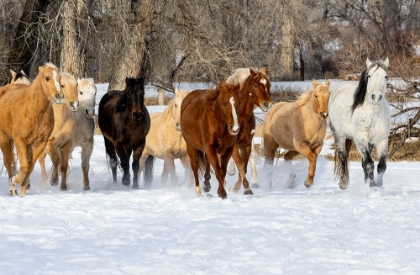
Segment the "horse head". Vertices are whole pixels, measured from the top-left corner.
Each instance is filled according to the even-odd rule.
[[[41,87],[42,93],[48,98],[52,100],[57,104],[62,104],[64,100],[64,96],[61,85],[61,76],[59,73],[58,69],[54,64],[50,63],[46,63],[46,64],[38,68],[39,71],[37,76],[33,83],[37,83],[39,80]]]
[[[11,79],[9,83],[12,84],[21,84],[30,85],[31,83],[28,77],[24,71],[22,70],[19,72],[15,72],[14,70],[10,69],[11,75],[12,75]]]
[[[271,84],[268,78],[268,68],[262,68],[256,72],[250,68],[249,69],[250,76],[249,79],[252,80],[247,82],[249,86],[250,95],[255,105],[258,105],[266,113],[273,105],[270,98],[270,90]]]
[[[318,114],[321,121],[324,122],[327,120],[328,116],[328,103],[330,95],[329,86],[330,86],[330,82],[328,79],[323,85],[322,83],[318,83],[313,78],[312,82],[313,86],[313,95],[312,93],[313,101],[313,109],[316,114]]]
[[[367,96],[369,101],[374,105],[379,105],[382,99],[385,95],[388,77],[388,72],[389,62],[388,58],[381,60],[373,62],[367,58],[366,62],[367,70],[366,68],[367,88]]]
[[[83,79],[78,79],[77,82],[77,87],[78,99],[81,105],[84,109],[84,113],[87,119],[93,119],[95,112],[95,98],[97,91],[97,89],[92,78],[85,78]]]
[[[64,94],[64,99],[66,103],[69,107],[71,111],[75,112],[78,110],[79,106],[79,102],[77,94],[77,82],[73,75],[72,75],[68,73],[61,73],[61,87]]]
[[[133,119],[135,123],[139,123],[143,120],[143,116],[144,96],[145,92],[144,87],[144,78],[126,78],[126,88],[125,90],[127,98],[127,105],[132,114]]]
[[[181,115],[181,107],[182,101],[184,98],[188,93],[187,91],[175,89],[175,96],[171,104],[172,106],[172,116],[175,122],[175,126],[177,131],[181,131],[180,119]]]
[[[218,85],[219,95],[216,104],[219,104],[221,112],[222,118],[228,126],[228,130],[231,135],[238,135],[240,127],[238,122],[239,104],[239,98],[238,93],[240,88],[240,84],[234,85],[222,83]]]

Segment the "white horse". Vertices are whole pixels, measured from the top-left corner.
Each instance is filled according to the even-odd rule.
[[[387,57],[385,60],[371,61],[367,58],[366,67],[361,76],[359,83],[355,82],[345,82],[336,88],[331,94],[329,102],[329,115],[330,127],[333,135],[336,148],[335,166],[334,171],[337,178],[339,178],[339,185],[342,190],[347,189],[349,182],[348,159],[348,151],[354,141],[362,158],[362,165],[365,176],[365,183],[369,183],[370,186],[382,186],[383,182],[383,178],[386,168],[386,156],[388,148],[388,138],[390,131],[390,107],[385,97],[386,88],[388,76],[389,61]],[[377,178],[375,183],[374,176],[374,163],[371,157],[371,152],[375,146],[379,160],[377,168]]]
[[[89,171],[89,163],[93,148],[94,121],[95,107],[95,98],[97,89],[92,78],[77,79],[77,96],[79,103],[79,107],[76,112],[72,112],[67,108],[61,111],[63,113],[60,117],[63,126],[54,131],[50,139],[53,138],[52,143],[53,148],[48,146],[45,153],[49,154],[54,163],[51,181],[51,185],[58,185],[58,168],[60,168],[62,177],[61,186],[61,190],[67,190],[67,166],[68,158],[75,147],[79,146],[83,149],[81,153],[84,190],[90,190],[88,173]],[[39,158],[43,182],[45,182],[47,178],[45,167],[45,154]]]

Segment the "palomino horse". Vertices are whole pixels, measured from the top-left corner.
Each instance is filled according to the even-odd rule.
[[[149,156],[159,158],[164,160],[164,166],[161,178],[162,183],[166,183],[170,174],[172,183],[177,183],[178,181],[175,169],[174,160],[179,158],[185,169],[185,179],[189,179],[189,185],[192,185],[192,176],[189,158],[187,152],[185,140],[182,136],[180,124],[181,105],[182,101],[189,92],[175,89],[175,96],[168,105],[168,106],[163,113],[153,113],[150,115],[151,123],[150,130],[146,138],[146,144],[140,159],[140,174],[144,167],[145,169],[145,185],[149,185],[152,179],[153,161],[149,160],[151,163],[145,167],[145,163]]]
[[[198,170],[203,171],[207,165],[211,164],[219,184],[218,193],[219,197],[226,198],[227,196],[224,185],[227,164],[233,152],[233,148],[240,129],[238,121],[239,101],[238,93],[239,85],[233,85],[224,83],[220,83],[214,90],[196,90],[189,93],[182,102],[181,109],[181,131],[187,145],[187,151],[190,158],[191,167],[194,174],[196,195],[201,197],[201,189],[199,185]]]
[[[348,159],[348,152],[354,141],[362,158],[362,165],[365,177],[365,183],[369,183],[370,186],[382,186],[383,182],[383,178],[386,168],[386,156],[388,148],[388,138],[390,131],[390,107],[385,97],[388,75],[389,61],[387,57],[385,60],[371,61],[367,58],[366,65],[366,69],[362,72],[359,83],[355,82],[345,82],[332,92],[329,104],[330,114],[330,127],[333,134],[336,148],[335,167],[335,174],[339,181],[340,188],[344,190],[348,187],[349,182]],[[375,183],[374,179],[374,163],[371,157],[371,153],[375,145],[379,161],[377,168],[377,179]]]
[[[270,82],[268,78],[268,68],[263,68],[255,71],[250,68],[241,68],[235,70],[233,74],[228,77],[225,81],[226,83],[235,85],[240,84],[238,95],[241,103],[238,117],[240,128],[234,148],[232,157],[238,167],[239,177],[236,183],[231,190],[236,193],[240,188],[242,183],[244,190],[244,194],[248,195],[252,195],[253,193],[249,186],[249,183],[246,177],[248,163],[252,149],[253,144],[252,143],[256,125],[255,118],[253,111],[256,106],[260,107],[263,111],[267,112],[272,105],[270,98]],[[205,176],[206,180],[211,177],[208,169]]]
[[[39,67],[38,75],[30,85],[20,84],[8,84],[0,89],[0,108],[3,112],[0,112],[0,146],[3,153],[4,163],[9,175],[9,195],[14,196],[17,194],[16,185],[21,184],[21,196],[25,196],[27,184],[34,167],[35,162],[44,149],[54,126],[54,119],[52,107],[53,102],[60,104],[63,102],[63,94],[60,83],[61,77],[56,66],[47,62],[44,66]],[[13,144],[15,145],[20,165],[20,172],[15,176],[13,176],[12,166],[13,160]],[[14,141],[12,144],[10,140]]]
[[[53,106],[54,109],[55,123],[53,132],[50,137],[47,147],[39,158],[39,163],[41,167],[42,181],[45,183],[48,177],[45,168],[45,158],[47,154],[51,157],[53,168],[50,184],[54,186],[58,185],[58,171],[60,168],[61,174],[61,184],[60,188],[63,192],[67,190],[67,180],[68,162],[70,154],[76,146],[82,146],[83,190],[90,190],[88,174],[89,168],[89,161],[93,148],[93,136],[94,126],[93,117],[95,101],[96,88],[92,79],[87,79],[77,80],[68,74],[62,74],[62,82],[65,87],[63,88],[65,96],[69,98],[67,101],[77,101],[79,108],[75,110],[70,103],[68,108],[65,106]],[[66,93],[66,85],[70,89]]]
[[[284,157],[290,168],[292,158],[300,153],[308,159],[309,163],[308,175],[304,183],[307,188],[312,187],[315,174],[317,158],[322,149],[327,126],[328,108],[328,102],[330,94],[329,89],[330,83],[328,79],[325,84],[320,84],[313,80],[313,88],[300,96],[295,102],[280,102],[275,104],[266,115],[263,127],[263,138],[265,161],[264,165],[270,169],[268,173],[270,189],[272,185],[272,173],[274,156],[279,146],[288,151]],[[294,187],[295,174],[290,172],[288,183],[289,188]]]
[[[126,78],[126,87],[124,91],[110,91],[105,94],[100,101],[98,115],[98,123],[104,137],[106,152],[109,157],[109,161],[113,176],[113,181],[117,183],[117,174],[118,158],[123,171],[122,184],[126,186],[130,186],[129,160],[133,152],[133,158],[132,166],[133,172],[133,188],[138,188],[139,160],[145,147],[146,135],[148,134],[150,126],[150,119],[148,111],[144,104],[144,78]]]

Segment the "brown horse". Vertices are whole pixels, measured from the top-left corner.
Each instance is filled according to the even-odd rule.
[[[21,196],[25,196],[28,181],[38,157],[45,147],[54,125],[54,119],[52,107],[53,102],[60,104],[63,102],[63,94],[60,83],[61,77],[56,66],[50,63],[48,63],[43,66],[39,67],[39,72],[36,78],[30,85],[20,84],[8,84],[0,89],[0,127],[0,147],[3,153],[4,163],[9,175],[9,195],[14,196],[17,194],[16,189],[16,185],[21,184]],[[12,168],[13,158],[13,144],[15,145],[20,165],[20,172],[14,177]]]
[[[325,84],[320,84],[313,80],[313,88],[299,97],[295,102],[280,102],[274,105],[267,114],[264,121],[263,132],[263,138],[265,161],[264,166],[270,165],[268,174],[271,188],[272,184],[272,168],[275,152],[279,146],[288,151],[284,157],[290,167],[292,158],[300,153],[308,159],[309,163],[309,168],[308,175],[304,183],[307,188],[312,186],[315,173],[317,158],[322,148],[327,126],[326,122],[328,115],[328,102],[330,94],[329,89],[330,83],[328,79]],[[290,173],[288,184],[290,188],[294,187],[295,174]]]
[[[253,111],[256,106],[260,107],[263,111],[267,112],[272,105],[270,98],[270,82],[268,78],[268,68],[263,68],[255,71],[250,68],[241,68],[234,71],[235,72],[226,79],[226,83],[231,84],[240,84],[240,88],[238,94],[241,104],[238,116],[240,128],[237,139],[235,143],[234,149],[232,157],[235,162],[239,172],[239,176],[236,184],[232,187],[231,191],[236,192],[240,189],[242,183],[244,190],[244,194],[248,195],[252,195],[253,193],[249,186],[249,183],[246,177],[248,163],[252,148],[252,141],[254,134],[256,125],[255,118]],[[210,177],[210,173],[206,173],[205,178]]]
[[[186,142],[188,155],[189,155],[196,185],[195,190],[197,196],[201,196],[201,189],[199,185],[198,170],[203,171],[205,167],[211,164],[219,184],[218,193],[219,197],[226,198],[227,196],[224,185],[227,164],[232,154],[234,145],[240,128],[238,121],[239,101],[238,93],[239,85],[233,85],[224,83],[220,83],[214,90],[196,90],[189,93],[182,102],[181,109],[181,119],[180,121],[182,134]]]
[[[139,164],[139,160],[145,147],[146,135],[148,134],[150,126],[150,116],[144,104],[144,78],[126,78],[126,87],[124,91],[110,91],[105,94],[100,101],[98,112],[98,123],[104,137],[106,152],[108,156],[113,176],[114,183],[118,182],[116,172],[118,164],[118,159],[123,172],[122,184],[126,186],[130,185],[129,161],[132,153],[133,157],[132,167],[133,171],[133,188],[139,188],[138,182]]]

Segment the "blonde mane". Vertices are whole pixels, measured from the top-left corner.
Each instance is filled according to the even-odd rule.
[[[237,85],[235,84],[240,84],[240,86],[239,90],[241,90],[242,89],[245,82],[250,75],[250,71],[249,68],[237,68],[239,69],[235,69],[233,72],[225,81],[227,84]]]
[[[312,98],[312,96],[315,90],[319,87],[326,87],[324,88],[328,89],[328,86],[325,84],[321,84],[316,87],[311,87],[311,89],[301,94],[294,103],[294,104],[299,105],[296,107],[300,107],[308,103]]]

